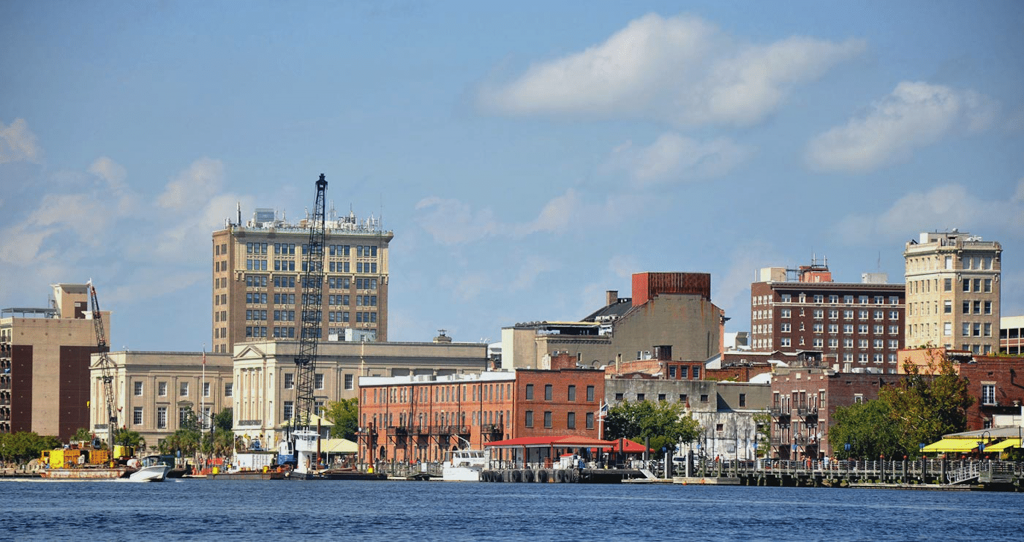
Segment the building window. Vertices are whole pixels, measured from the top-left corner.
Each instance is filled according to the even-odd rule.
[[[544,393],[544,397],[545,401],[552,401],[553,389],[553,385],[549,384],[545,385]]]
[[[292,401],[285,401],[284,403],[283,416],[283,420],[292,420],[293,416],[294,409]]]
[[[228,382],[225,386],[224,396],[227,397],[232,397],[233,395],[233,384]]]
[[[643,393],[637,393],[636,395],[638,403],[639,402],[645,401],[645,394]]]
[[[143,382],[139,381],[135,381],[137,382],[134,382],[134,395],[137,396],[142,396],[143,394]]]
[[[619,402],[623,401],[623,393],[619,392],[618,392],[616,393],[615,394],[615,401]]]
[[[676,377],[677,369],[676,371],[676,366],[672,365],[670,365],[668,369],[669,369],[669,375],[668,375],[670,379],[675,379]]]
[[[350,390],[354,389],[354,375],[350,374],[344,374],[344,390]]]
[[[567,412],[567,429],[576,429],[576,416],[575,412]]]
[[[707,403],[708,401],[708,397],[710,397],[706,394],[701,394],[700,397],[700,402],[703,403]]]
[[[210,383],[204,381],[203,386],[203,397],[210,397]]]
[[[189,394],[189,383],[187,382],[181,382],[180,385],[180,391],[179,395],[182,397],[187,397]]]
[[[996,405],[995,390],[995,384],[982,384],[982,404],[987,405]]]
[[[590,412],[586,413],[586,428],[589,429],[594,429],[594,413]]]
[[[158,407],[157,412],[157,429],[167,429],[167,407]]]
[[[143,424],[143,407],[134,407],[133,414],[133,425],[139,426]]]
[[[944,281],[944,291],[947,292],[951,292],[952,290],[952,278],[945,278]]]
[[[552,428],[552,412],[550,411],[545,411],[544,414],[544,427],[547,428]]]
[[[739,395],[739,406],[741,407],[745,407],[746,405],[746,394],[742,393],[740,394]]]
[[[189,416],[191,412],[191,407],[179,407],[179,412],[178,427],[181,428],[185,426]]]
[[[592,385],[588,385],[586,389],[586,400],[589,402],[593,402],[594,400],[595,387]]]
[[[528,409],[525,413],[525,418],[524,423],[525,427],[532,428],[534,424],[533,415],[533,411]]]
[[[568,401],[573,402],[577,401],[576,400],[576,386],[574,385],[569,385],[568,388]]]
[[[324,388],[324,375],[322,374],[315,374],[315,386],[314,384],[315,389],[319,390],[323,390]]]
[[[534,385],[532,384],[527,384],[526,386],[526,390],[525,394],[526,396],[526,400],[533,400],[534,396]]]
[[[290,373],[284,373],[284,389],[294,389],[294,374]]]
[[[692,369],[693,379],[700,379],[700,367],[694,366]]]
[[[167,382],[158,382],[158,395],[162,397],[166,397],[167,395]]]

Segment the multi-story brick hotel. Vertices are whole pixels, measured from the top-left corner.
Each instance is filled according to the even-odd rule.
[[[895,374],[898,369],[898,352],[904,345],[904,284],[888,284],[881,274],[864,274],[862,283],[834,283],[827,264],[811,264],[795,270],[780,268],[765,268],[760,271],[760,281],[752,284],[751,345],[754,351],[822,351],[824,364],[842,372],[880,372]]]
[[[577,368],[576,356],[564,353],[551,358],[551,370],[525,369],[442,376],[364,377],[359,380],[359,462],[394,461],[410,462],[442,460],[446,451],[468,445],[475,449],[482,449],[485,443],[521,437],[569,435],[599,438],[597,412],[604,397],[605,372],[599,369]]]
[[[236,224],[228,221],[225,228],[212,234],[213,254],[213,352],[228,353],[237,342],[271,338],[296,339],[301,331],[302,292],[301,280],[309,234],[305,219],[294,225],[278,219],[273,209],[256,209],[253,219],[242,225],[240,210]],[[354,214],[339,218],[330,215],[327,220],[323,266],[325,277],[322,302],[322,329],[326,331],[323,340],[387,341],[388,275],[388,247],[394,232],[382,230],[378,219],[357,220]]]

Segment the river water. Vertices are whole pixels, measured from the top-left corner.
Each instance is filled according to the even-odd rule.
[[[164,483],[19,481],[0,481],[0,540],[239,540],[269,542],[284,537],[288,540],[332,540],[351,536],[355,540],[691,540],[957,540],[986,541],[1017,539],[1024,525],[1024,494],[853,489],[655,485],[613,485],[334,481],[315,482],[170,480]]]

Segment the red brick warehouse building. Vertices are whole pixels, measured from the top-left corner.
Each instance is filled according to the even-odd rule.
[[[525,369],[442,376],[365,377],[360,379],[359,461],[367,463],[382,461],[414,462],[443,460],[446,451],[467,446],[482,450],[484,443],[520,437],[562,435],[575,435],[599,438],[596,415],[604,395],[604,371],[576,367],[576,357],[563,354],[552,358],[552,370]]]

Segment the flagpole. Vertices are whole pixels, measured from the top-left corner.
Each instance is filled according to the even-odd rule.
[[[206,360],[205,343],[203,344],[202,361],[202,378],[201,389],[199,390],[201,398],[201,405],[200,418],[202,421],[200,431],[201,433],[205,432],[205,372]]]

